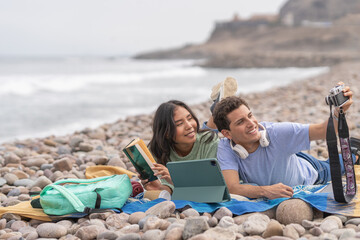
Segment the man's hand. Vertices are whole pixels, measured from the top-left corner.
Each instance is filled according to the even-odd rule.
[[[349,86],[345,86],[342,91],[343,91],[344,96],[350,97],[349,98],[349,99],[342,107],[345,113],[347,111],[352,104],[353,103],[353,99],[352,98],[353,92],[351,91]],[[336,111],[339,111],[339,108],[337,107],[335,113],[336,117],[338,117],[338,113],[337,115]],[[339,82],[338,85],[344,85],[344,83],[343,82]]]
[[[261,186],[259,187],[263,189],[263,193],[261,194],[270,199],[281,198],[285,197],[288,198],[292,197],[293,195],[293,189],[290,187],[281,183],[279,183],[277,184],[266,186]]]
[[[230,193],[244,196],[250,198],[256,198],[265,197],[271,199],[279,198],[284,197],[292,197],[293,193],[293,189],[290,187],[281,183],[276,184],[272,185],[262,186],[256,186],[249,184],[240,184],[239,175],[236,170],[223,170],[222,172],[226,183]]]
[[[328,122],[328,120],[327,120],[322,123],[314,124],[310,124],[309,129],[309,139],[310,141],[317,140],[322,140],[326,138],[326,134]],[[350,98],[349,99],[342,107],[345,113],[347,111],[353,102],[352,97],[353,94],[349,86],[345,86],[343,89],[344,96],[348,96]],[[336,107],[334,113],[335,117],[338,118],[339,109],[340,108]],[[336,132],[337,130],[337,122],[334,118],[334,124]],[[338,85],[343,85],[344,83],[339,81]]]

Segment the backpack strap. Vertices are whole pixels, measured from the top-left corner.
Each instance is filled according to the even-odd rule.
[[[81,202],[77,196],[64,187],[60,185],[56,185],[52,184],[45,187],[41,193],[40,196],[44,194],[44,193],[52,188],[56,190],[60,193],[67,199],[77,212],[85,212],[85,205]]]

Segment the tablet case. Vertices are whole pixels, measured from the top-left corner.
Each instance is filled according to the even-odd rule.
[[[220,169],[218,161],[214,158],[210,159],[192,160],[173,162],[167,163],[167,167],[170,173],[174,185],[174,189],[171,200],[186,200],[190,201],[212,203],[229,201],[231,198],[224,179]]]

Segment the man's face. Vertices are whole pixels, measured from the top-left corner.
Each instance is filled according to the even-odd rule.
[[[222,134],[236,143],[241,145],[249,151],[251,149],[258,146],[260,137],[260,135],[258,127],[258,123],[256,119],[251,112],[245,105],[241,105],[241,106],[228,114],[227,117],[230,122],[229,126],[230,130],[222,130]]]

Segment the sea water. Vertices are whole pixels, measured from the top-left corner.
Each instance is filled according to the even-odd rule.
[[[6,58],[0,59],[0,143],[32,137],[44,137],[50,135],[64,135],[88,127],[93,128],[105,123],[110,123],[126,116],[153,112],[161,102],[173,99],[181,100],[189,104],[199,103],[208,100],[210,95],[212,86],[228,76],[234,77],[237,81],[239,86],[238,93],[248,93],[265,90],[272,87],[289,84],[293,81],[314,76],[327,71],[328,67],[314,68],[254,69],[217,69],[197,67],[195,60],[136,60],[128,58],[88,58],[15,58]]]

